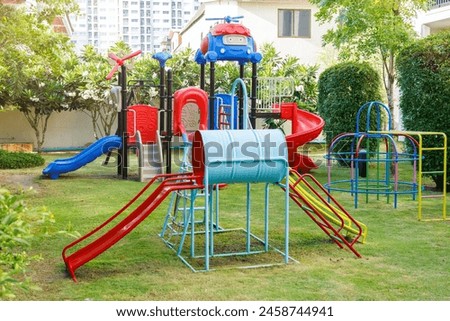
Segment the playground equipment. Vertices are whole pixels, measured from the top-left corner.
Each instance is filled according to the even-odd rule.
[[[289,196],[326,233],[334,240],[339,247],[348,247],[357,257],[361,256],[354,247],[355,242],[364,240],[368,229],[352,218],[334,198],[331,203],[326,199],[332,197],[310,175],[302,176],[295,171],[289,171],[288,152],[285,137],[279,130],[226,130],[222,131],[197,131],[193,137],[192,160],[193,172],[157,175],[129,202],[108,220],[83,237],[65,247],[62,256],[70,274],[75,281],[75,270],[108,249],[130,232],[156,209],[171,192],[183,190],[204,191],[205,214],[197,220],[194,209],[195,192],[193,193],[189,208],[185,213],[181,232],[178,236],[178,244],[170,246],[177,250],[177,255],[190,267],[195,270],[193,266],[188,262],[190,258],[202,260],[204,272],[210,270],[210,260],[217,257],[256,254],[272,250],[282,255],[284,264],[295,260],[289,256]],[[240,230],[245,233],[245,245],[236,252],[219,253],[215,247],[217,235],[229,231],[219,226],[219,208],[213,205],[213,191],[221,183],[247,183],[246,227]],[[262,238],[251,233],[251,192],[250,185],[256,183],[265,183],[265,191],[264,222],[269,222],[269,186],[273,184],[278,185],[285,191],[284,203],[284,242],[283,249],[271,248],[269,242],[269,232],[267,223]],[[162,182],[148,197],[143,194],[160,178]],[[237,147],[224,149],[224,153],[217,153],[217,146],[231,146]],[[72,252],[74,247],[83,241],[89,242]],[[121,215],[127,215],[118,223],[112,222]],[[195,239],[202,236],[203,243],[200,247]],[[124,214],[134,204],[136,208],[128,214]],[[182,252],[185,243],[189,243],[187,251]],[[195,248],[200,248],[204,251],[198,254]],[[93,242],[87,239],[94,238]],[[184,257],[186,252],[189,258]],[[116,225],[107,229],[112,224]]]
[[[256,118],[277,117],[292,120],[293,130],[288,143],[293,143],[299,146],[309,141],[296,139],[296,131],[307,129],[311,131],[310,140],[317,138],[323,127],[323,121],[318,116],[297,110],[292,102],[289,108],[282,98],[292,97],[293,83],[286,79],[275,78],[268,81],[264,79],[257,79],[257,65],[263,57],[257,52],[255,42],[247,28],[237,22],[240,17],[227,17],[219,19],[214,18],[208,20],[224,20],[224,23],[217,23],[204,39],[194,59],[201,65],[200,89],[205,90],[205,64],[210,63],[209,95],[200,94],[209,100],[205,109],[204,99],[190,98],[185,99],[185,95],[172,93],[172,70],[165,70],[166,62],[172,56],[165,51],[152,55],[160,64],[160,80],[158,86],[150,85],[159,88],[160,109],[147,105],[129,105],[133,92],[129,93],[126,72],[125,62],[141,53],[137,51],[121,58],[111,53],[109,57],[117,62],[106,78],[110,79],[120,69],[118,97],[119,107],[117,136],[123,141],[118,147],[117,172],[124,179],[128,178],[129,158],[128,148],[137,148],[139,157],[139,181],[146,181],[154,175],[165,172],[172,173],[172,152],[173,136],[179,136],[179,126],[184,126],[177,112],[183,110],[186,104],[196,104],[200,102],[201,106],[197,105],[200,111],[199,127],[194,129],[239,129],[256,126]],[[231,93],[215,93],[215,62],[220,60],[235,61],[239,64],[240,77],[233,82]],[[296,159],[296,169],[304,173],[316,167],[312,159],[295,151],[288,156]],[[58,169],[58,164],[52,164],[42,173],[56,179],[61,174],[76,170],[88,163],[78,161],[71,167],[65,167],[64,172]],[[248,98],[245,80],[245,66],[249,62],[252,66],[252,73],[249,86],[251,91]],[[193,87],[181,90],[193,91],[192,96],[198,95],[198,89]],[[243,109],[249,104],[250,110],[244,114]],[[106,164],[112,151],[108,150]],[[263,93],[258,97],[258,89]],[[190,137],[185,137],[184,144]],[[87,160],[83,156],[78,159]],[[98,152],[97,157],[103,154]]]
[[[120,67],[119,81],[120,91],[118,122],[118,127],[116,135],[104,137],[97,141],[77,155],[68,159],[55,161],[48,165],[43,171],[43,175],[47,175],[52,179],[58,178],[60,174],[67,173],[78,169],[104,154],[108,154],[108,159],[113,149],[118,149],[118,174],[123,176],[123,178],[127,178],[128,174],[128,127],[129,123],[127,120],[128,113],[127,102],[127,81],[125,60],[126,61],[142,53],[138,50],[122,58],[117,57],[115,54],[111,53],[109,55],[116,63],[110,72],[105,78],[110,80]],[[103,145],[108,141],[109,145]]]
[[[423,198],[441,198],[443,203],[442,212],[443,219],[446,219],[446,209],[445,186],[443,194],[431,195],[423,195],[423,186],[422,179],[423,175],[438,174],[444,175],[444,182],[446,175],[446,159],[447,141],[444,133],[428,132],[392,131],[390,127],[392,120],[389,108],[380,102],[368,102],[359,108],[356,118],[356,133],[342,133],[333,139],[326,154],[328,173],[328,181],[324,186],[329,192],[338,191],[351,193],[354,199],[354,207],[358,208],[359,196],[364,196],[367,204],[370,195],[375,195],[377,200],[384,195],[388,204],[393,197],[393,205],[395,209],[398,205],[398,199],[400,195],[410,195],[414,201],[418,195],[419,204],[418,211],[418,219],[422,220]],[[442,151],[443,163],[443,170],[430,171],[422,171],[423,151]],[[349,166],[350,178],[333,180],[333,163],[345,164]],[[441,137],[441,146],[425,147],[423,137],[431,135]],[[412,173],[407,181],[404,175],[400,175],[401,168],[412,166]],[[371,124],[375,120],[376,129],[371,131]],[[388,129],[384,131],[383,120],[388,124]],[[365,131],[361,127],[361,123],[365,118]],[[346,151],[339,150],[344,146]],[[399,142],[403,142],[403,146],[399,146]]]
[[[159,134],[158,123],[158,108],[147,105],[133,105],[128,107],[127,112],[127,131],[129,135],[128,140],[128,146],[137,146],[139,175],[139,181],[143,182],[147,181],[156,175],[163,174],[164,164],[161,138]]]
[[[173,116],[172,111],[171,74],[169,70],[167,93],[161,85],[160,96],[167,98],[164,104],[164,116],[160,118],[159,128],[169,149],[171,135],[183,137],[183,160],[179,174],[158,174],[131,200],[108,220],[84,236],[64,248],[62,254],[67,269],[74,281],[76,270],[114,245],[156,210],[159,205],[171,194],[171,199],[160,237],[192,271],[210,271],[213,267],[213,260],[219,258],[267,253],[271,251],[283,258],[281,264],[297,261],[289,255],[290,223],[289,198],[297,205],[341,248],[347,247],[356,257],[361,257],[354,246],[356,242],[365,242],[367,235],[367,227],[353,218],[310,174],[300,175],[293,167],[308,170],[315,165],[308,157],[298,153],[298,147],[316,138],[322,130],[324,121],[317,115],[298,109],[296,104],[275,99],[273,94],[266,95],[270,112],[292,122],[292,133],[286,136],[279,130],[254,130],[258,110],[256,65],[261,59],[248,29],[234,22],[241,17],[225,17],[225,22],[217,24],[205,38],[194,59],[201,65],[200,89],[192,87],[178,90],[173,96]],[[222,226],[219,197],[220,186],[246,183],[245,226],[231,227]],[[283,215],[283,245],[275,245],[270,241],[269,216],[269,192],[270,186],[280,186],[284,193],[283,206],[276,209],[277,215]],[[217,60],[238,61],[240,69],[240,77],[233,82],[231,93],[215,93],[214,65]],[[252,229],[251,184],[264,184],[264,209],[262,215],[264,230],[261,235],[256,235]],[[197,106],[199,111],[199,130],[189,133],[183,122],[183,109],[191,103]],[[244,80],[244,66],[247,62],[252,64],[250,104],[247,99],[247,87]],[[230,248],[220,247],[220,236],[225,233],[236,233],[235,244]],[[210,90],[209,95],[204,91],[206,62],[210,64]],[[164,66],[167,55],[161,54],[157,58],[161,59],[160,67]],[[163,181],[151,192],[147,192],[157,181]],[[273,263],[263,263],[256,266],[267,266]],[[161,70],[162,84],[165,71]],[[283,88],[281,96],[287,92]]]
[[[107,136],[100,139],[95,142],[78,154],[72,157],[63,159],[56,159],[45,168],[42,173],[52,179],[57,179],[61,173],[62,174],[74,171],[91,162],[102,155],[109,153],[112,149],[120,149],[122,145],[122,138],[116,135],[111,136]]]
[[[182,119],[182,110],[186,104],[194,104],[199,108],[200,114],[199,129],[206,129],[208,119],[207,108],[208,98],[206,93],[195,87],[184,88],[172,94],[172,71],[168,69],[166,77],[165,63],[171,56],[166,53],[157,53],[152,57],[160,63],[160,82],[159,86],[152,84],[145,86],[150,87],[159,87],[160,108],[141,104],[131,105],[133,90],[130,94],[127,85],[125,60],[135,57],[141,51],[137,51],[121,59],[113,54],[108,55],[117,62],[107,77],[109,80],[120,67],[119,83],[120,91],[115,90],[118,94],[116,99],[119,103],[118,126],[116,134],[101,139],[70,159],[58,160],[52,163],[43,170],[43,174],[55,180],[61,174],[75,171],[103,154],[107,154],[106,164],[113,150],[118,150],[117,171],[124,179],[128,178],[129,158],[128,150],[135,147],[138,151],[139,181],[147,181],[155,175],[165,172],[170,173],[172,164],[171,154],[172,136],[181,136],[179,128],[184,127]],[[144,86],[142,80],[133,86]]]
[[[196,51],[195,60],[200,66],[200,88],[205,90],[205,66],[208,62],[210,75],[209,84],[209,115],[218,115],[215,109],[219,105],[215,103],[216,98],[215,85],[215,63],[218,61],[236,61],[239,65],[239,79],[245,79],[245,65],[251,63],[252,67],[251,88],[251,105],[253,110],[256,102],[257,70],[257,63],[261,61],[262,55],[256,51],[256,45],[254,40],[251,35],[250,30],[241,24],[237,23],[241,16],[237,17],[226,16],[225,18],[211,18],[207,20],[224,20],[224,23],[219,23],[213,26],[210,31],[202,41],[200,48]],[[238,97],[238,124],[236,128],[243,128],[243,121],[248,116],[243,114],[244,100],[242,90]],[[214,117],[210,117],[209,122],[209,128],[215,128],[215,121]],[[250,120],[252,128],[255,128],[255,118],[251,113]],[[230,102],[234,102],[234,98],[230,98]]]
[[[251,35],[250,30],[241,24],[237,23],[242,16],[234,17],[227,16],[223,18],[212,18],[207,20],[223,20],[212,27],[210,31],[205,37],[196,53],[195,60],[201,67],[200,88],[205,89],[205,65],[209,62],[210,81],[209,102],[209,114],[214,116],[209,119],[209,128],[220,129],[229,128],[233,129],[244,128],[248,116],[250,128],[256,128],[256,118],[280,118],[292,121],[292,134],[288,136],[288,143],[293,145],[289,159],[299,171],[305,173],[317,167],[313,160],[309,157],[297,152],[298,147],[318,137],[323,129],[324,123],[322,119],[316,115],[298,109],[295,103],[284,101],[288,98],[292,98],[294,91],[292,79],[278,77],[257,79],[257,64],[262,60],[262,55],[256,51],[256,44]],[[215,94],[215,65],[216,61],[236,61],[239,66],[239,76],[241,80],[237,88],[235,81],[229,94]],[[245,84],[245,65],[251,63],[251,77]],[[244,111],[244,107],[250,104],[250,111],[247,115]],[[247,98],[247,85],[250,89],[250,98]],[[299,139],[298,131],[302,131],[302,139]],[[309,135],[305,135],[305,131],[309,131]]]

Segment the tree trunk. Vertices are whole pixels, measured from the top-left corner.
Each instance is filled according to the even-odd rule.
[[[381,52],[382,59],[383,63],[383,82],[388,102],[389,111],[390,111],[392,119],[391,120],[391,124],[389,124],[391,129],[395,130],[397,129],[395,125],[394,118],[394,112],[395,108],[394,99],[395,72],[394,55],[392,51],[390,51],[389,55],[385,55]]]
[[[47,114],[43,114],[37,113],[34,108],[30,108],[22,111],[25,117],[30,125],[34,131],[36,139],[37,147],[37,151],[39,154],[42,150],[42,147],[45,141],[45,136],[48,124],[48,120],[52,113]]]

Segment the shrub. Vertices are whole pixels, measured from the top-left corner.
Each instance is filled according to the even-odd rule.
[[[402,118],[405,129],[413,131],[422,131],[443,132],[450,136],[450,120],[447,116],[450,112],[450,31],[446,31],[418,40],[401,51],[397,59],[398,80],[401,91],[400,108],[402,112]],[[443,157],[442,153],[424,151],[423,171],[438,171],[443,169]],[[429,147],[441,145],[440,137],[428,137],[423,142]],[[439,188],[443,188],[443,175],[434,174],[430,176]],[[447,171],[450,171],[450,164],[447,160]]]
[[[353,133],[356,129],[356,116],[360,107],[367,102],[372,101],[378,101],[381,99],[380,92],[380,79],[378,74],[368,63],[347,62],[336,65],[327,69],[320,75],[318,85],[318,112],[325,121],[324,131],[326,135],[327,144],[329,144],[336,135],[343,133]],[[335,151],[346,152],[350,152],[350,145],[344,146],[336,146]],[[366,129],[365,119],[360,120],[360,130]],[[371,130],[375,130],[376,126],[375,122],[371,122]]]
[[[11,169],[28,168],[33,167],[42,166],[45,162],[44,158],[38,154],[34,154],[19,152],[8,152],[0,149],[0,169]]]
[[[23,199],[23,194],[13,195],[8,191],[4,189],[0,189],[0,288],[0,299],[5,298],[13,298],[17,288],[28,289],[33,288],[27,275],[27,267],[33,261],[39,259],[39,256],[30,256],[27,251],[30,246],[30,242],[38,235],[44,234],[48,232],[49,225],[53,223],[53,215],[44,209],[28,208]]]

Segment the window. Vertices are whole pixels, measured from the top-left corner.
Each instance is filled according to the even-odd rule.
[[[280,9],[278,12],[278,37],[292,37],[311,38],[311,10],[309,9],[294,10],[286,9]]]

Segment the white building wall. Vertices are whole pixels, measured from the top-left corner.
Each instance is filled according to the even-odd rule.
[[[425,37],[431,34],[436,33],[443,30],[450,29],[450,1],[440,1],[442,4],[442,6],[434,6],[429,10],[425,12],[419,12],[416,20],[414,25],[417,33],[420,37]]]
[[[195,50],[200,46],[201,39],[208,33],[209,29],[216,21],[207,21],[206,18],[222,18],[226,16],[245,16],[241,20],[244,25],[249,28],[257,44],[272,43],[281,55],[290,55],[300,58],[301,63],[308,65],[320,64],[326,52],[322,45],[322,36],[326,31],[329,26],[325,25],[321,25],[313,18],[318,9],[306,0],[288,0],[284,1],[264,0],[247,1],[237,0],[202,0],[204,7],[204,14],[196,17],[197,21],[193,21],[182,32],[182,42],[178,49],[189,47]],[[278,9],[311,9],[311,38],[278,38]]]
[[[46,134],[45,142],[43,146],[44,149],[73,148],[84,147],[95,141],[90,117],[86,114],[80,111],[55,113],[50,117]],[[5,111],[0,113],[0,143],[33,143],[35,148],[37,146],[34,132],[22,113],[17,111]]]

